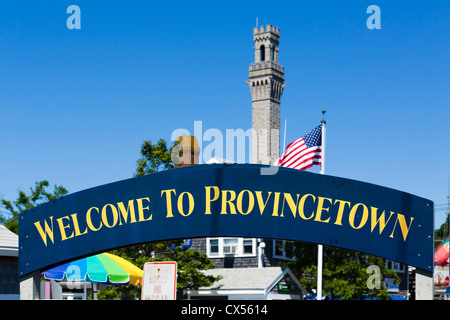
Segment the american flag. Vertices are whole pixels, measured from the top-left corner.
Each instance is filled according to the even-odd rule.
[[[275,161],[274,166],[279,166],[305,170],[315,165],[321,165],[322,141],[322,125],[319,125],[309,133],[289,144],[280,158]]]

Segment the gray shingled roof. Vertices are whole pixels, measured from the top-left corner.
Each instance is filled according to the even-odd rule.
[[[219,275],[224,276],[220,281],[214,282],[212,286],[208,287],[201,287],[200,290],[243,290],[247,289],[252,290],[269,290],[281,279],[286,268],[280,267],[266,267],[264,268],[235,268],[213,269],[205,271],[205,274],[217,277]]]
[[[1,224],[0,226],[0,256],[18,256],[18,236],[14,233]]]

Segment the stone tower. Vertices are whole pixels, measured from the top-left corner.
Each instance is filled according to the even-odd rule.
[[[278,62],[278,54],[279,50],[280,30],[270,24],[265,26],[255,27],[253,33],[255,56],[255,62],[250,64],[249,69],[249,78],[247,82],[250,88],[252,99],[252,127],[253,131],[252,144],[252,163],[271,164],[279,157],[280,151],[280,102],[284,86],[284,68]]]

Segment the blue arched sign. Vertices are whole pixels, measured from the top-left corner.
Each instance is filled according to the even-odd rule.
[[[20,276],[84,256],[121,247],[148,242],[173,239],[187,239],[210,236],[230,236],[257,237],[303,241],[350,249],[390,259],[427,270],[433,270],[433,202],[404,192],[363,182],[280,167],[275,175],[261,175],[261,165],[241,164],[198,165],[174,169],[117,182],[74,193],[25,212],[19,216],[19,268]]]

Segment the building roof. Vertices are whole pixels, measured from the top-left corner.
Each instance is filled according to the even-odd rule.
[[[215,156],[213,157],[206,162],[208,164],[213,164],[217,163],[221,164],[223,163],[230,164],[234,164],[234,162],[226,159],[219,158]]]
[[[288,268],[282,267],[266,267],[264,268],[233,268],[213,269],[205,271],[205,275],[212,275],[216,277],[220,275],[223,277],[221,280],[214,282],[212,286],[206,287],[201,287],[198,291],[205,290],[262,290],[266,292],[269,291],[288,273],[301,289],[302,286]]]
[[[1,224],[0,226],[0,256],[18,256],[18,236],[14,233]]]

